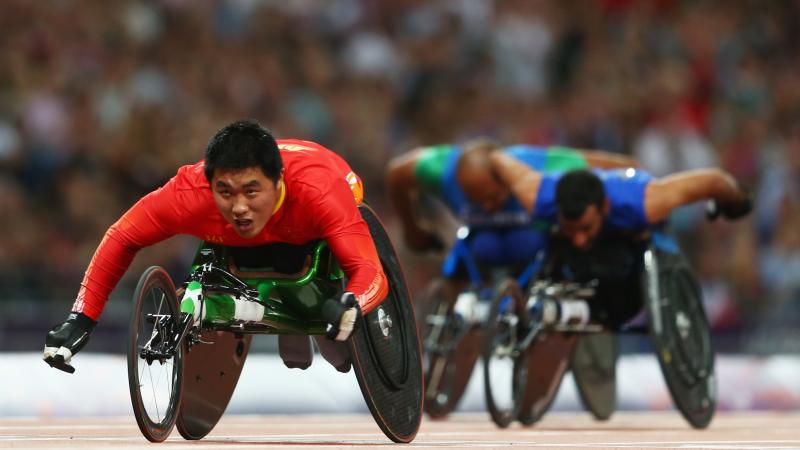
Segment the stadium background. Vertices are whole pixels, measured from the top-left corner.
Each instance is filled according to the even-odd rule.
[[[696,167],[722,166],[756,191],[758,208],[750,218],[738,223],[706,223],[699,207],[676,212],[672,222],[701,279],[718,350],[753,355],[799,352],[800,311],[800,76],[800,2],[787,0],[734,2],[658,0],[541,1],[293,0],[189,1],[3,0],[0,18],[0,325],[0,351],[40,351],[46,330],[66,316],[90,257],[108,226],[141,196],[171,178],[178,166],[197,161],[214,130],[237,118],[254,117],[279,136],[315,140],[342,154],[364,179],[367,197],[392,231],[397,223],[386,197],[382,174],[389,158],[420,145],[460,141],[486,134],[505,143],[553,144],[601,149],[633,155],[656,176]],[[181,280],[197,244],[192,238],[175,238],[141,252],[112,297],[86,352],[123,352],[131,292],[144,267],[160,263]],[[408,253],[395,233],[412,289],[418,294],[438,269],[438,259]],[[275,342],[264,338],[257,347],[268,352]]]

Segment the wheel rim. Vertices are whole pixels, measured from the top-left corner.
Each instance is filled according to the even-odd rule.
[[[389,295],[377,308],[362,318],[362,327],[348,340],[354,369],[361,391],[373,417],[384,434],[395,442],[411,442],[417,434],[422,414],[423,394],[423,379],[419,340],[410,299],[400,267],[390,241],[378,219],[368,206],[360,205],[359,209],[369,228],[390,287]],[[378,311],[382,306],[383,312]]]
[[[130,390],[134,411],[140,430],[149,441],[162,442],[170,433],[175,423],[180,400],[183,348],[179,347],[172,357],[159,357],[146,350],[158,350],[160,339],[156,336],[170,336],[177,314],[177,303],[171,281],[163,270],[155,269],[145,273],[136,291],[136,303],[131,332],[128,357]]]
[[[694,428],[705,428],[710,422],[716,407],[716,380],[714,374],[714,355],[709,328],[703,307],[700,289],[690,269],[682,259],[671,254],[657,254],[660,267],[652,264],[653,258],[646,255],[645,263],[648,268],[648,289],[646,295],[651,296],[648,302],[653,322],[651,332],[658,349],[658,357],[668,388],[675,403],[683,416]]]

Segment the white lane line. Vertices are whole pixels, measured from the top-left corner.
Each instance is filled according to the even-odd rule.
[[[144,442],[142,443],[148,442],[142,437],[92,437],[70,436],[20,436],[6,435],[4,436],[0,436],[0,441],[23,441],[27,442],[50,441],[78,442],[83,441],[130,441],[134,440]]]
[[[575,447],[602,448],[640,448],[644,446],[671,448],[704,449],[762,449],[769,444],[768,448],[791,449],[796,449],[800,448],[800,440],[757,440],[749,441],[738,440],[734,441],[649,441],[609,442],[600,443],[596,442],[566,443],[560,443],[538,444],[535,443],[525,444],[537,447]]]
[[[129,429],[133,431],[137,430],[134,424],[125,425],[121,424],[112,425],[111,423],[107,425],[29,425],[7,426],[0,426],[0,431],[9,430],[13,431],[26,430],[99,430],[122,429]]]

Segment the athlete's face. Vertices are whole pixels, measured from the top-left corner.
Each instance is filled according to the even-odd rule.
[[[575,220],[569,220],[559,214],[559,234],[569,239],[574,247],[582,249],[590,248],[599,234],[602,228],[605,208],[600,208],[596,205],[588,205],[582,216]]]
[[[216,169],[213,174],[211,185],[214,200],[218,209],[225,219],[230,223],[237,234],[244,238],[251,238],[257,236],[262,230],[271,217],[280,197],[283,184],[282,174],[277,182],[266,176],[259,167],[240,169]]]

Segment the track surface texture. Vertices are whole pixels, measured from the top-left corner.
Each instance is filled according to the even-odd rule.
[[[606,423],[593,421],[586,413],[551,412],[537,425],[528,429],[515,425],[505,430],[496,429],[486,414],[457,414],[445,421],[424,420],[416,440],[409,445],[390,443],[368,415],[225,416],[211,434],[203,440],[191,442],[183,440],[176,431],[163,444],[149,444],[139,433],[133,417],[74,419],[0,419],[0,448],[58,448],[105,449],[109,448],[222,449],[287,448],[297,449],[332,448],[412,447],[425,448],[576,448],[596,449],[629,448],[734,449],[800,449],[800,413],[718,413],[708,430],[692,430],[675,411],[662,412],[618,412]]]

